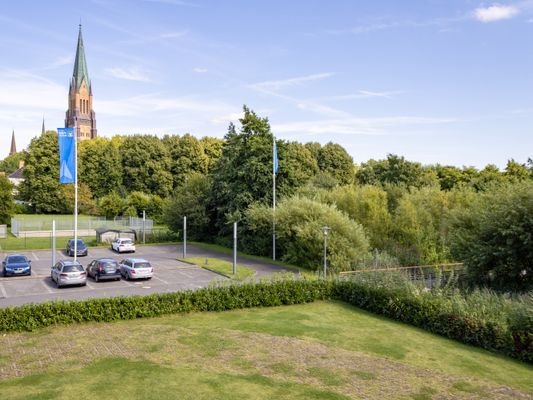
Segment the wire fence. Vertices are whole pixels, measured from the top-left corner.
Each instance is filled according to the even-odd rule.
[[[52,229],[54,220],[56,232],[64,232],[64,235],[71,235],[74,230],[74,218],[70,215],[39,215],[38,219],[34,216],[20,217],[13,217],[11,220],[11,233],[17,237],[36,237],[51,236]],[[115,228],[119,229],[125,227],[139,231],[151,232],[154,224],[152,219],[144,219],[136,217],[123,217],[106,220],[106,217],[86,216],[78,216],[78,231],[83,235],[91,235],[95,234],[95,230],[102,227]]]

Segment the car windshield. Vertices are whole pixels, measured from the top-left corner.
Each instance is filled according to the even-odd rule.
[[[83,247],[85,246],[85,242],[84,244],[83,240],[79,239],[78,241],[77,239],[77,247]],[[72,246],[74,246],[74,241],[72,241]]]
[[[80,265],[65,265],[62,271],[65,272],[79,272],[83,271],[83,267]]]
[[[23,256],[9,256],[7,260],[8,263],[24,263],[27,261],[25,257]]]
[[[105,262],[101,265],[105,268],[113,268],[117,269],[118,268],[118,264],[116,262],[112,261],[108,262]]]
[[[150,268],[150,264],[147,262],[138,262],[140,263],[135,263],[134,266],[135,269],[140,268]]]

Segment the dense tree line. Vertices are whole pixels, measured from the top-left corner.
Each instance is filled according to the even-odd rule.
[[[290,142],[273,137],[268,120],[245,107],[239,126],[230,125],[224,139],[206,138],[198,139],[191,135],[167,135],[161,138],[151,135],[118,136],[79,143],[79,206],[81,212],[112,217],[119,215],[141,215],[144,209],[151,218],[165,223],[176,232],[182,229],[183,215],[188,217],[189,238],[226,244],[231,242],[232,222],[238,222],[240,248],[257,255],[272,255],[273,221],[277,226],[277,257],[314,269],[321,265],[323,235],[322,226],[331,227],[328,249],[328,263],[333,270],[346,270],[374,265],[376,261],[389,265],[414,265],[464,261],[468,264],[468,277],[472,283],[482,283],[498,289],[524,290],[533,286],[531,230],[533,189],[533,163],[530,158],[525,165],[510,159],[503,171],[491,164],[482,169],[441,165],[423,165],[392,153],[382,160],[370,160],[357,166],[343,147],[334,143],[324,144]],[[72,213],[73,185],[59,185],[57,133],[50,131],[32,140],[27,150],[4,160],[2,166],[12,168],[15,161],[25,159],[24,182],[19,189],[19,197],[37,213]],[[276,175],[277,210],[272,209],[272,176],[274,139],[277,146],[279,169]]]

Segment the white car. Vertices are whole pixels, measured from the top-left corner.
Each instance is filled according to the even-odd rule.
[[[151,279],[153,275],[153,268],[147,260],[135,258],[128,258],[120,261],[120,272],[123,277],[127,280],[134,279]]]
[[[136,249],[133,241],[129,238],[116,238],[111,244],[111,249],[119,253],[126,252],[135,252]]]

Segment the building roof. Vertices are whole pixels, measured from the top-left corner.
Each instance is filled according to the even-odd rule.
[[[24,177],[23,173],[24,167],[20,167],[22,168],[19,168],[15,171],[9,175],[8,174],[8,179],[24,179]]]
[[[81,27],[80,23],[79,29],[79,33],[75,61],[72,80],[72,84],[74,84],[76,89],[80,88],[84,79],[90,89],[90,83],[86,61],[83,41]]]

